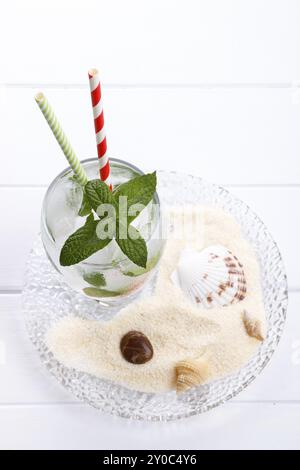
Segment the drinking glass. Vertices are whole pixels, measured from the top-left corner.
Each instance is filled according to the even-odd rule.
[[[99,300],[104,306],[118,303],[122,306],[135,298],[140,292],[154,277],[164,246],[161,227],[162,222],[159,198],[156,192],[151,201],[136,218],[132,223],[139,231],[146,242],[148,253],[148,259],[146,268],[137,266],[125,256],[114,239],[103,249],[95,253],[83,261],[71,266],[61,266],[59,261],[60,251],[67,238],[75,231],[84,224],[86,217],[81,217],[78,213],[82,204],[83,189],[76,181],[71,168],[67,168],[55,178],[48,188],[43,202],[41,222],[41,235],[43,244],[48,257],[53,265],[70,287],[88,297]],[[111,181],[113,188],[143,174],[141,170],[129,163],[115,158],[110,158],[111,172]],[[89,180],[99,178],[98,159],[91,158],[83,161],[82,165],[85,170]]]

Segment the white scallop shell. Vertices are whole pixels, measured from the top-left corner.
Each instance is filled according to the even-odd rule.
[[[200,252],[189,250],[184,250],[179,261],[177,268],[173,273],[171,277],[174,284],[179,286],[183,291],[195,304],[208,308],[226,306],[244,299],[246,294],[246,281],[242,265],[234,254],[225,247],[220,245],[212,245]]]

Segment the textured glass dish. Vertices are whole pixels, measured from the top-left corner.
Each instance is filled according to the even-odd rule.
[[[98,302],[87,298],[74,291],[63,282],[62,278],[54,269],[46,257],[40,239],[35,245],[28,260],[23,300],[23,305],[27,326],[31,339],[38,351],[42,362],[63,386],[79,399],[105,412],[124,417],[149,420],[173,420],[201,413],[219,405],[235,396],[253,381],[269,361],[281,337],[286,317],[287,299],[287,281],[285,271],[279,250],[262,221],[252,212],[248,206],[224,189],[205,182],[198,178],[170,172],[158,172],[158,191],[162,205],[201,204],[218,206],[232,214],[241,225],[244,237],[252,244],[260,263],[263,295],[268,324],[267,337],[249,363],[234,374],[188,391],[179,396],[174,392],[159,394],[144,393],[130,390],[117,384],[65,367],[56,360],[47,348],[44,341],[44,335],[50,326],[65,315],[72,313],[85,318],[108,320],[117,311],[117,307],[103,309]]]

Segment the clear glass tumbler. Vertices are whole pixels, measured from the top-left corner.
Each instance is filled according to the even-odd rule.
[[[84,224],[85,218],[78,215],[82,200],[83,193],[82,188],[75,180],[71,168],[67,168],[55,178],[48,188],[43,202],[41,224],[41,235],[44,247],[48,257],[57,271],[61,274],[69,286],[87,296],[101,301],[104,306],[119,303],[126,304],[132,300],[154,276],[164,245],[164,241],[161,234],[161,213],[159,199],[156,192],[153,199],[134,221],[133,225],[139,230],[146,242],[148,251],[148,259],[146,268],[142,268],[136,265],[125,256],[114,239],[104,248],[78,264],[66,267],[61,266],[59,260],[61,248],[68,237],[76,230]],[[114,188],[118,185],[144,173],[140,169],[124,161],[116,159],[110,159],[111,167],[111,181]],[[86,159],[82,163],[89,180],[99,178],[98,159]]]

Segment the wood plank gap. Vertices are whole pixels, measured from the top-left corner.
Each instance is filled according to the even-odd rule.
[[[290,189],[288,188],[296,189],[300,189],[300,183],[282,183],[284,184],[278,183],[253,183],[255,184],[250,183],[238,184],[233,183],[229,183],[229,184],[224,183],[220,185],[227,187],[228,188],[234,188],[265,189]]]
[[[24,290],[20,287],[21,288],[12,287],[11,289],[8,285],[7,287],[1,288],[0,289],[0,295],[21,295],[23,291]],[[288,288],[288,293],[300,293],[300,287],[294,286]]]
[[[0,295],[21,295],[23,290],[22,288],[12,288],[6,287],[4,288],[0,288]]]
[[[141,89],[280,89],[299,88],[300,86],[299,82],[265,83],[237,82],[230,83],[222,82],[183,83],[107,83],[103,82],[104,87],[112,89],[117,89],[121,88],[132,89],[136,88]],[[34,89],[44,87],[42,88],[55,89],[88,89],[88,84],[78,83],[35,83],[18,82],[14,83],[4,83],[0,85],[1,87],[13,89],[17,88]]]
[[[298,405],[300,404],[300,400],[271,400],[273,399],[267,400],[261,400],[257,399],[251,400],[239,400],[231,399],[233,400],[227,403],[234,404],[241,404],[245,405],[252,404],[265,404],[284,405]]]
[[[4,402],[0,403],[0,409],[3,408],[24,407],[49,407],[61,405],[64,406],[88,406],[87,404],[77,400],[77,401],[50,402],[30,403],[23,402],[7,403]]]
[[[15,408],[19,407],[22,408],[55,407],[74,406],[78,407],[81,406],[86,408],[90,408],[90,405],[88,403],[84,403],[80,401],[66,401],[64,402],[52,402],[30,403],[21,402],[9,403],[0,403],[0,409],[7,408]],[[277,406],[286,405],[291,405],[291,406],[300,404],[300,400],[261,400],[245,401],[229,400],[222,406],[231,406],[250,405],[265,404]],[[101,413],[101,411],[98,412]]]
[[[300,189],[300,183],[259,183],[245,183],[241,184],[221,182],[222,183],[213,183],[218,186],[222,186],[228,188],[236,188],[263,189],[261,188],[268,189],[290,189],[288,188],[296,189]],[[18,189],[43,189],[49,187],[45,184],[25,184],[0,184],[0,189],[11,189],[15,188]]]
[[[296,293],[300,292],[300,288],[296,286],[292,286],[288,288],[288,293]]]

